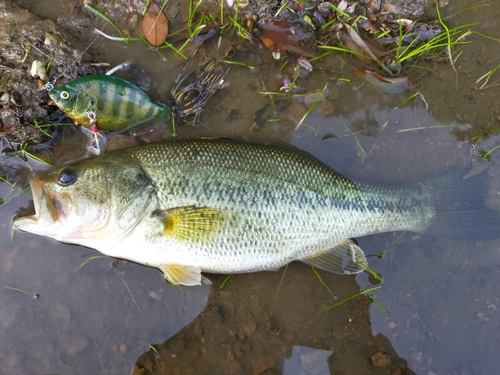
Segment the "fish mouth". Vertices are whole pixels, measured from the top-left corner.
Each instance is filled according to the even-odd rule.
[[[62,209],[62,205],[56,197],[48,192],[41,180],[39,176],[36,175],[30,179],[30,185],[33,195],[33,199],[35,211],[34,215],[24,217],[17,219],[15,223],[20,220],[29,222],[30,221],[38,226],[45,227],[52,225],[59,220],[64,212]]]

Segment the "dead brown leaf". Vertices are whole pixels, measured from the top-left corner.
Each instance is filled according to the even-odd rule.
[[[161,45],[166,39],[168,35],[168,21],[166,17],[160,9],[157,4],[153,3],[149,8],[148,13],[144,17],[142,23],[142,33],[146,40],[155,47]]]

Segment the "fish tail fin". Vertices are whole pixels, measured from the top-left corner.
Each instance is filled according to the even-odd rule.
[[[459,239],[492,239],[500,237],[500,216],[498,211],[485,205],[489,190],[488,173],[481,173],[471,178],[463,179],[463,171],[458,171],[429,180],[423,187],[435,204],[435,215],[424,234]]]

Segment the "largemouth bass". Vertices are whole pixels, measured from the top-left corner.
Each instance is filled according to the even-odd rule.
[[[444,231],[446,235],[495,237],[499,234],[500,222],[497,214],[483,215],[475,210],[483,204],[474,197],[465,202],[456,200],[457,182],[468,183],[458,178],[436,184],[418,184],[402,187],[382,187],[353,182],[312,156],[300,152],[260,145],[208,140],[156,144],[121,150],[71,165],[37,174],[30,180],[36,215],[15,218],[14,227],[20,230],[47,236],[59,241],[90,247],[110,256],[128,260],[160,269],[171,283],[185,285],[200,285],[203,273],[239,273],[276,269],[295,260],[332,272],[352,274],[362,271],[367,265],[362,251],[350,238],[388,231],[410,231],[433,234]]]
[[[155,102],[142,90],[134,84],[120,78],[108,75],[89,75],[71,81],[64,85],[50,90],[48,94],[55,104],[71,118],[79,124],[89,128],[91,124],[87,111],[94,111],[98,122],[99,129],[106,131],[118,131],[152,121],[153,119],[164,120],[170,120],[172,111],[169,106]]]

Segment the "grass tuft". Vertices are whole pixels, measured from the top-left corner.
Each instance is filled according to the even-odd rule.
[[[318,311],[320,312],[324,312],[330,310],[339,306],[343,304],[348,301],[360,296],[364,295],[378,289],[382,288],[382,286],[376,286],[364,290],[341,301],[332,305],[326,307]]]

